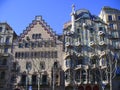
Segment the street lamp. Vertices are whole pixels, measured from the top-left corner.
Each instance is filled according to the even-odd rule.
[[[28,85],[30,80],[29,81],[29,76],[28,76],[30,71],[32,67],[32,64],[29,62],[27,62],[26,65],[26,90],[28,89]]]

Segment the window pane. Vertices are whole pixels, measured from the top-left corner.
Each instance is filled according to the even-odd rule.
[[[2,32],[2,27],[0,27],[0,32]]]
[[[6,40],[6,44],[9,44],[9,39],[11,38],[7,37]]]
[[[0,79],[5,79],[5,72],[3,72],[5,71],[1,72]]]
[[[47,84],[47,75],[43,75],[42,78],[42,84]]]
[[[8,53],[8,48],[5,48],[4,51],[4,53]]]
[[[37,76],[36,75],[32,75],[32,84],[36,84],[37,78]]]
[[[118,16],[118,20],[120,20],[120,16]]]
[[[112,15],[108,15],[108,20],[111,21],[112,19]]]

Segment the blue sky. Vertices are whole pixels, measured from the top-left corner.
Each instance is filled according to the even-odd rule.
[[[8,22],[18,35],[23,32],[23,31],[34,19],[36,15],[42,15],[43,19],[51,26],[56,33],[60,34],[62,33],[63,25],[66,22],[70,20],[71,7],[74,3],[76,7],[75,10],[84,8],[89,10],[92,14],[98,15],[100,11],[103,6],[110,6],[114,8],[120,9],[120,0],[0,0],[0,22]]]

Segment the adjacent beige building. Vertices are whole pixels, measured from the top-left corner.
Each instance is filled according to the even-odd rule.
[[[3,23],[0,23],[0,90],[10,90],[11,86],[11,76],[10,78],[11,74],[11,70],[13,58],[13,49],[12,44],[13,46],[13,40],[15,39],[16,35],[12,28],[5,22],[6,23],[1,22]]]
[[[99,15],[100,18],[106,23],[108,27],[107,28],[106,26],[109,40],[109,47],[111,54],[112,57],[115,57],[115,55],[118,61],[117,62],[117,68],[118,68],[117,72],[114,72],[115,66],[113,65],[112,67],[113,71],[112,69],[113,73],[111,74],[117,73],[116,77],[113,78],[114,75],[112,76],[113,80],[112,78],[112,86],[113,90],[119,90],[120,88],[120,72],[119,74],[120,70],[119,72],[120,65],[120,61],[119,63],[120,59],[120,10],[114,8],[108,7],[110,6],[107,6],[103,7]],[[111,59],[112,61],[112,58]]]
[[[29,26],[23,32],[19,37],[17,41],[15,42],[14,43],[14,66],[13,64],[15,71],[14,69],[13,75],[16,79],[14,83],[13,84],[14,88],[17,88],[21,90],[27,90],[28,88],[32,88],[32,90],[62,90],[63,86],[64,88],[63,72],[62,67],[63,69],[63,60],[62,56],[63,52],[63,44],[58,38],[56,34],[50,27],[43,19],[41,16],[36,16],[35,18]]]

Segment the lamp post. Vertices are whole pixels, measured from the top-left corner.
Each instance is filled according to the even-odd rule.
[[[29,72],[31,69],[31,64],[29,62],[26,66],[26,74],[27,72],[26,77],[26,90],[28,89],[29,79]]]
[[[40,90],[40,80],[39,82],[40,78],[38,76],[38,90]]]

